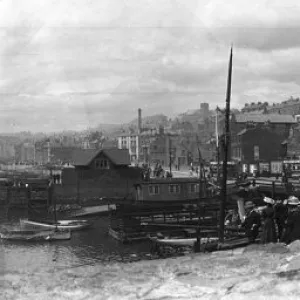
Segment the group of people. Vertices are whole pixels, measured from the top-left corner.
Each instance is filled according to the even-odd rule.
[[[265,206],[260,211],[251,200],[245,203],[245,216],[240,225],[245,228],[246,234],[250,241],[254,242],[261,231],[261,235],[260,239],[263,244],[281,242],[288,244],[295,240],[300,239],[300,202],[298,198],[294,196],[292,196],[283,201],[278,199],[276,201],[268,197],[264,197]]]

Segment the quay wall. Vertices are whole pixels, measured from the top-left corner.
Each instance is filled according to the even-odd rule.
[[[13,206],[28,206],[28,201],[30,200],[38,202],[47,204],[47,203],[49,196],[49,190],[32,191],[25,187],[11,187],[1,186],[0,189],[0,205],[8,205],[6,204]]]

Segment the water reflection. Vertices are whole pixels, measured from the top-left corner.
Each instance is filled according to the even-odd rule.
[[[148,242],[130,245],[123,245],[109,236],[107,232],[108,224],[108,218],[102,217],[93,220],[95,225],[89,229],[72,233],[72,239],[67,241],[41,242],[31,242],[9,241],[1,240],[0,245],[4,260],[2,263],[7,270],[14,271],[22,271],[32,272],[44,270],[47,271],[59,268],[68,268],[86,265],[105,264],[117,261],[120,262],[127,262],[142,259],[147,259],[151,258],[149,251],[150,247]],[[3,209],[0,215],[0,226],[18,226],[20,217],[27,217],[26,211],[10,211],[9,214]]]

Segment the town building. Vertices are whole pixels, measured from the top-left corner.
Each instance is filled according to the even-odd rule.
[[[15,162],[18,163],[22,163],[26,162],[29,163],[33,163],[35,159],[35,147],[33,143],[29,143],[27,142],[15,146]]]
[[[292,115],[274,114],[235,114],[237,115],[232,114],[230,124],[230,128],[232,135],[238,134],[242,130],[248,127],[249,124],[256,125],[260,125],[269,124],[270,128],[280,135],[286,138],[293,134],[293,130],[297,123]]]
[[[131,194],[134,190],[133,185],[142,178],[141,168],[130,167],[131,162],[128,149],[101,149],[97,150],[89,149],[88,150],[78,149],[73,153],[72,162],[73,168],[64,168],[62,171],[62,184],[55,187],[55,194],[58,199],[69,197],[70,198],[82,199],[92,197],[119,197],[131,199]]]
[[[266,113],[268,112],[268,108],[269,106],[268,102],[260,102],[256,103],[252,102],[253,103],[246,103],[244,107],[241,110],[242,113],[262,113],[260,114]]]
[[[286,114],[294,116],[300,114],[300,99],[298,98],[289,97],[291,98],[287,100],[277,104],[274,103],[274,104],[268,107],[267,108],[268,113]]]
[[[275,173],[280,171],[277,167],[279,162],[285,158],[287,154],[287,145],[286,141],[282,135],[273,130],[271,126],[267,125],[258,125],[250,126],[243,129],[231,138],[231,159],[239,163],[241,167],[241,171],[253,173],[254,171]]]

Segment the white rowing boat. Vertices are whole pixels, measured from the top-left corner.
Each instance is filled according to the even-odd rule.
[[[176,246],[192,246],[196,243],[197,239],[198,238],[165,238],[161,239],[156,237],[150,237],[150,240],[159,244],[171,245]],[[217,242],[219,238],[215,237],[210,237],[212,238],[201,238],[200,243],[203,244],[209,243],[212,242]]]
[[[20,222],[21,228],[26,229],[43,229],[45,230],[50,229],[69,230],[73,231],[82,230],[92,226],[92,225],[93,224],[86,220],[76,220],[78,219],[72,220],[59,220],[55,223],[56,222],[46,221],[42,221],[42,222],[25,219],[20,219]]]

